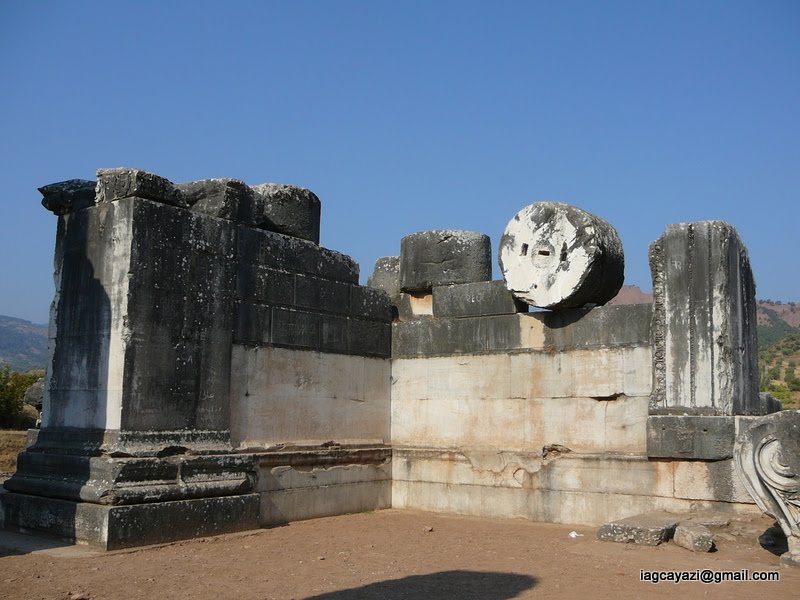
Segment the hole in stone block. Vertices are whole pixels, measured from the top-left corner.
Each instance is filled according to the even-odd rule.
[[[528,251],[528,245],[527,243],[523,243],[521,249],[521,254],[522,256],[526,256]]]
[[[538,255],[543,256],[550,256],[550,251],[546,250],[539,250],[538,253]]]

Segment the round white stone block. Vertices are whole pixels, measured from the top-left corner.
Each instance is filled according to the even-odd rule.
[[[524,207],[509,222],[500,241],[499,262],[507,287],[516,297],[530,305],[543,308],[574,308],[589,304],[602,305],[612,299],[622,286],[624,278],[624,257],[621,242],[614,228],[603,219],[570,205],[557,202],[539,202]]]

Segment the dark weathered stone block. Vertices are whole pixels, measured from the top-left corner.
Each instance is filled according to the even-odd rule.
[[[364,319],[372,319],[384,322],[390,322],[392,318],[392,304],[388,294],[381,290],[369,287],[355,286],[351,286],[350,306],[351,310],[351,316]]]
[[[401,241],[400,268],[400,286],[403,291],[429,291],[435,286],[491,280],[491,248],[489,236],[469,231],[439,230],[418,232],[404,237]]]
[[[108,550],[173,541],[258,528],[259,494],[254,494],[119,506],[108,506],[12,493],[0,494],[0,508],[4,513],[6,527],[43,532],[71,540],[87,543]]]
[[[351,285],[343,283],[306,275],[298,274],[295,278],[295,305],[299,308],[328,312],[341,315],[350,315],[350,295]]]
[[[131,256],[127,300],[127,325],[131,341],[125,356],[122,422],[123,429],[137,430],[164,429],[227,429],[230,364],[227,349],[232,344],[236,264],[225,257],[235,253],[235,227],[222,221],[145,201],[130,199],[121,202],[133,202],[131,229]],[[194,240],[184,245],[179,240]]]
[[[187,208],[188,204],[182,192],[171,182],[165,178],[142,170],[126,168],[115,168],[111,169],[98,169],[97,174],[96,200],[98,203],[114,201],[127,198],[136,197],[174,206]]]
[[[249,206],[252,205],[254,192],[242,181],[235,179],[220,178],[201,180],[176,184],[176,188],[182,192],[186,202],[190,206],[192,211],[232,221],[240,221],[242,213],[250,210]]]
[[[349,353],[355,355],[388,358],[392,355],[392,325],[388,323],[355,319],[350,319],[350,342]]]
[[[272,307],[268,305],[258,305],[247,302],[237,302],[236,304],[234,343],[253,345],[268,345],[271,341],[271,315]]]
[[[320,350],[324,352],[347,353],[350,345],[350,322],[347,317],[330,315],[325,314],[319,316],[320,324]]]
[[[359,271],[357,263],[349,256],[323,248],[311,242],[272,232],[240,227],[238,238],[238,253],[239,261],[255,265],[308,274],[358,285]]]
[[[319,350],[320,315],[312,313],[273,307],[272,312],[272,333],[271,340],[273,344]]]
[[[572,348],[609,347],[649,344],[651,340],[651,327],[652,307],[648,304],[618,305],[597,307],[586,309],[569,309],[550,312],[531,313],[531,317],[540,320],[544,323],[545,343],[546,347],[559,350]]]
[[[241,262],[237,271],[237,294],[239,298],[260,303],[275,305],[291,306],[295,305],[295,274],[268,268],[259,267],[246,262]]]
[[[472,318],[470,319],[429,319],[397,323],[393,324],[392,357],[431,356],[485,352],[489,344],[486,327],[482,318]],[[496,335],[502,337],[506,331],[502,334],[498,328]],[[519,331],[517,325],[517,337]]]
[[[43,196],[42,205],[48,210],[59,216],[95,205],[95,190],[96,182],[91,180],[73,179],[44,186],[38,189]]]
[[[320,202],[317,196],[310,190],[295,186],[282,184],[268,183],[252,186],[255,193],[251,214],[243,216],[243,223],[259,229],[263,229],[319,243],[320,225]]]
[[[437,317],[464,317],[509,314],[528,312],[528,305],[516,299],[508,290],[503,281],[486,281],[480,282],[433,287],[433,314]]]
[[[373,272],[368,279],[367,287],[379,289],[388,294],[390,298],[394,299],[398,297],[400,293],[400,256],[389,256],[378,258],[375,263]]]
[[[733,416],[663,415],[651,415],[647,421],[647,455],[652,458],[672,458],[710,460],[719,460],[732,458],[735,438],[735,420]]]
[[[252,455],[169,456],[165,457],[150,456],[130,458],[112,457],[107,454],[99,456],[82,456],[60,453],[49,452],[39,448],[31,448],[21,454],[17,472],[6,483],[5,488],[12,492],[109,505],[129,504],[242,494],[251,491],[254,472]]]

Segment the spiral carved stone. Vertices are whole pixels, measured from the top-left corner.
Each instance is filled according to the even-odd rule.
[[[750,427],[743,424],[737,437],[734,455],[737,470],[750,495],[761,510],[778,521],[788,540],[788,551],[780,558],[783,564],[800,567],[800,410],[785,410],[752,420]]]

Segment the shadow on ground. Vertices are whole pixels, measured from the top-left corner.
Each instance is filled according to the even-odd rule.
[[[776,522],[762,534],[758,538],[760,546],[774,555],[780,556],[788,551],[788,541],[779,524]]]
[[[492,572],[462,571],[458,570],[411,576],[374,583],[356,588],[327,593],[306,598],[309,600],[394,600],[424,598],[428,600],[474,599],[489,600],[501,600],[514,598],[524,591],[534,587],[537,583],[537,579],[526,575]]]
[[[32,534],[26,533],[25,534],[7,530],[0,529],[0,557],[38,553],[61,557],[95,555],[102,551],[83,545],[77,545],[72,542],[62,540],[58,538],[39,533]]]

